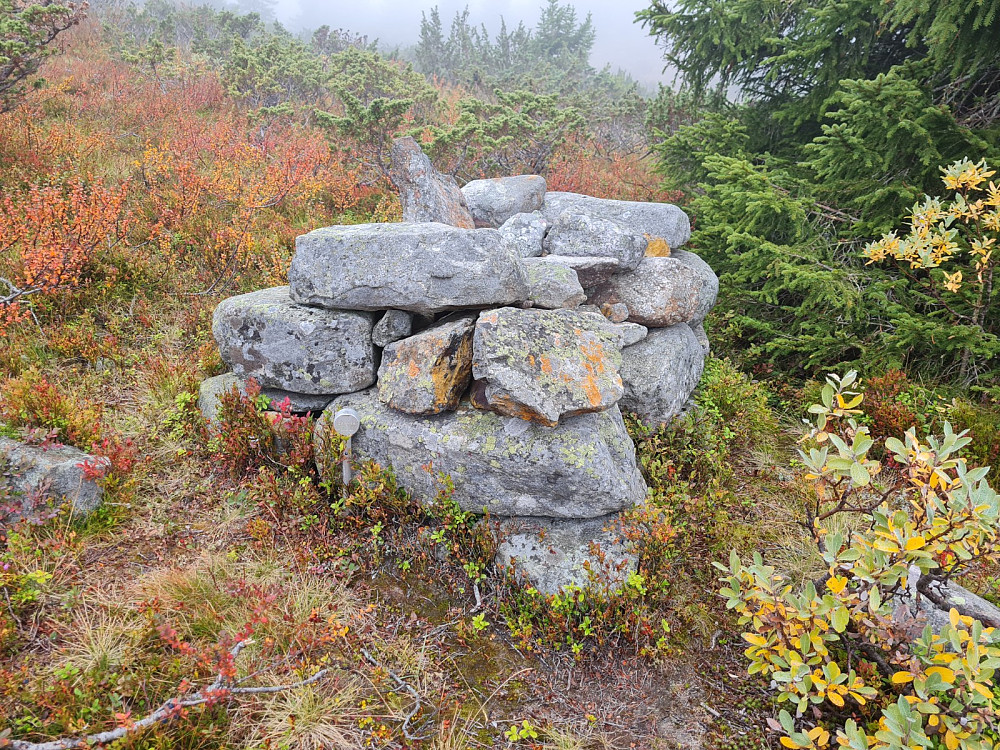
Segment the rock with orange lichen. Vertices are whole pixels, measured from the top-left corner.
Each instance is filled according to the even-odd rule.
[[[458,319],[439,323],[415,335],[390,344],[385,348],[378,374],[378,391],[380,400],[391,408],[410,414],[437,414],[447,410],[454,410],[467,389],[471,379],[473,334],[476,322],[475,316],[464,316]]]
[[[442,474],[449,477],[453,487],[451,498],[465,511],[501,516],[526,516],[548,518],[597,518],[642,503],[647,489],[636,463],[635,450],[618,408],[564,419],[556,429],[474,408],[464,399],[456,411],[432,415],[408,415],[385,406],[373,389],[336,398],[316,424],[315,436],[320,472],[331,480],[339,477],[340,465],[328,449],[333,416],[342,408],[351,407],[360,415],[360,429],[353,438],[354,459],[374,462],[393,473],[399,486],[424,503],[433,503],[440,490]]]
[[[610,323],[599,314],[566,310],[548,310],[500,308],[481,313],[476,326],[474,341],[473,376],[478,382],[473,391],[473,399],[476,406],[552,427],[562,418],[610,409],[624,393],[620,375],[622,338]]]
[[[682,251],[677,251],[670,257],[645,257],[635,270],[617,274],[591,292],[587,302],[601,306],[623,303],[627,308],[629,321],[649,327],[666,327],[681,323],[696,322],[699,315],[703,317],[714,304],[719,282],[712,273],[713,285],[700,266],[677,257]],[[696,255],[686,254],[698,260]]]

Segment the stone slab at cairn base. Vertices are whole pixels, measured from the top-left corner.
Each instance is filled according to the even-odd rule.
[[[404,222],[439,222],[466,229],[475,229],[475,223],[466,203],[465,198],[454,177],[438,172],[412,137],[394,139],[390,153],[390,179],[399,192]]]
[[[298,303],[334,309],[376,311],[394,309],[429,315],[447,311],[517,304],[527,299],[528,292],[522,258],[503,243],[498,230],[465,230],[438,223],[396,223],[341,226],[318,229],[298,237],[289,272],[291,296]]]
[[[392,408],[406,413],[430,415],[456,409],[471,380],[472,368],[473,334],[476,322],[476,315],[467,315],[454,320],[438,323],[415,335],[390,344],[384,351],[378,374],[378,391],[380,400]]]
[[[521,310],[513,308],[501,308],[481,313],[476,326],[474,345],[473,376],[477,382],[473,389],[474,406],[553,427],[563,418],[609,409],[622,397],[623,389],[620,375],[622,338],[601,315],[567,310]]]
[[[583,588],[590,586],[613,591],[619,589],[638,567],[638,558],[620,538],[618,513],[604,517],[585,520],[567,519],[563,520],[518,518],[503,521],[500,526],[501,539],[495,558],[497,566],[512,566],[515,577],[533,586],[543,595],[552,595],[571,586]],[[603,563],[591,548],[596,543],[604,557]]]
[[[229,392],[235,387],[242,396],[246,394],[246,383],[232,373],[226,373],[203,380],[200,385],[197,405],[202,415],[212,427],[218,426],[218,412],[222,395]],[[279,412],[281,403],[287,398],[289,402],[289,411],[294,414],[321,413],[333,398],[335,394],[321,395],[302,394],[270,388],[261,388],[261,394],[269,399],[268,410]]]
[[[682,412],[700,380],[704,368],[705,352],[692,329],[686,323],[650,331],[644,339],[623,349],[621,373],[625,392],[620,402],[621,408],[634,413],[648,424],[659,425],[668,422]]]
[[[463,186],[462,192],[477,227],[498,228],[516,214],[529,214],[541,209],[546,191],[546,183],[544,178],[538,175],[522,175],[490,179],[473,180]]]
[[[690,221],[684,211],[672,204],[602,199],[579,194],[563,192],[547,192],[541,212],[551,223],[564,212],[576,213],[614,222],[627,231],[645,236],[649,240],[661,239],[666,242],[670,249],[676,249],[687,243],[690,238]]]
[[[327,310],[296,304],[290,299],[288,287],[276,287],[224,299],[215,310],[212,330],[223,360],[237,377],[246,380],[253,378],[262,386],[311,395],[332,395],[360,390],[371,385],[376,377],[375,351],[371,339],[373,318],[370,314],[338,310]]]
[[[566,419],[557,430],[479,410],[463,400],[457,411],[431,416],[411,416],[396,411],[382,404],[373,388],[361,393],[337,397],[316,424],[317,456],[328,456],[327,435],[332,428],[332,418],[340,408],[351,407],[359,413],[362,427],[352,440],[356,461],[370,460],[393,472],[400,486],[420,501],[432,502],[441,487],[437,474],[449,475],[454,485],[453,498],[464,511],[482,513],[485,509],[493,516],[537,516],[549,518],[596,518],[642,503],[647,490],[636,464],[634,447],[617,406],[603,412]],[[329,466],[321,459],[320,470],[325,477],[336,479],[340,464]]]
[[[104,490],[97,479],[87,479],[82,464],[87,463],[97,468],[110,466],[106,458],[97,458],[71,446],[44,447],[28,445],[12,439],[0,437],[0,484],[16,495],[15,500],[20,500],[20,513],[14,508],[14,517],[32,517],[36,500],[49,500],[58,505],[68,502],[75,516],[85,516],[100,507]],[[0,522],[5,521],[3,508],[0,508]]]

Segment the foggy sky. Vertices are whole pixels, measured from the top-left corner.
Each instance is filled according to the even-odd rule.
[[[504,17],[509,28],[523,20],[528,27],[535,26],[543,0],[403,0],[326,0],[279,0],[278,18],[284,23],[312,27],[328,24],[334,28],[343,28],[377,38],[386,46],[409,45],[417,42],[422,11],[438,6],[446,33],[454,14],[468,5],[472,25],[485,24],[492,34],[499,25],[500,17]],[[643,84],[654,87],[658,81],[668,81],[671,77],[662,73],[664,63],[655,42],[640,25],[634,23],[634,12],[649,6],[642,0],[569,0],[576,10],[581,21],[589,11],[593,15],[596,37],[591,63],[597,69],[609,62],[613,69],[622,68]]]

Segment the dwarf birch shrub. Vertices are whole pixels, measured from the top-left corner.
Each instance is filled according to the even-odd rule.
[[[745,629],[750,673],[769,677],[778,691],[777,700],[794,708],[780,712],[781,744],[793,750],[837,745],[853,750],[945,747],[949,750],[992,748],[1000,737],[1000,701],[993,688],[1000,663],[1000,634],[954,609],[939,633],[910,613],[909,603],[928,581],[946,581],[984,559],[1000,560],[1000,498],[986,481],[988,468],[969,468],[960,453],[970,439],[945,423],[943,437],[917,437],[915,428],[885,442],[886,453],[899,468],[891,472],[869,455],[875,443],[859,420],[863,395],[854,390],[858,377],[853,371],[842,378],[830,375],[821,393],[821,403],[809,407],[813,420],[798,455],[813,491],[803,520],[829,569],[821,579],[798,589],[756,553],[748,565],[733,551],[721,592]],[[829,533],[828,520],[840,513],[860,519],[851,532]]]

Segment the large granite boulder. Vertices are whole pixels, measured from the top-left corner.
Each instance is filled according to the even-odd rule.
[[[551,225],[544,239],[544,250],[551,255],[582,257],[604,256],[617,260],[624,269],[634,269],[644,257],[648,241],[643,235],[630,230],[616,222],[582,213],[574,213],[567,211],[551,219]]]
[[[542,206],[546,190],[546,183],[543,177],[535,174],[489,179],[474,180],[466,184],[461,190],[477,227],[485,227],[498,228],[515,215],[537,212]]]
[[[375,352],[371,339],[374,319],[369,314],[339,310],[328,310],[296,304],[290,299],[288,287],[276,287],[229,298],[218,304],[213,317],[213,332],[223,360],[238,377],[245,380],[253,377],[261,386],[312,395],[331,395],[360,390],[373,384],[376,373]]]
[[[501,225],[498,230],[505,244],[512,248],[523,258],[536,257],[541,255],[543,251],[543,242],[550,225],[548,221],[538,212],[531,213],[520,213],[513,216]]]
[[[679,324],[671,327],[650,330],[644,339],[623,349],[621,373],[625,391],[620,403],[622,409],[634,413],[648,423],[657,425],[668,422],[681,412],[698,383],[704,368],[705,351],[689,325]]]
[[[685,212],[673,204],[638,202],[603,199],[572,193],[547,191],[541,212],[551,222],[565,212],[588,215],[594,218],[612,221],[628,231],[642,235],[651,241],[662,239],[673,250],[685,244],[690,239],[690,222]]]
[[[621,539],[619,515],[584,520],[512,518],[501,525],[501,539],[496,554],[496,563],[501,566],[511,566],[516,577],[535,588],[544,595],[552,595],[569,587],[593,587],[599,590],[618,590],[637,568],[638,558]]]
[[[523,310],[512,308],[501,308],[481,313],[475,330],[473,375],[477,382],[473,389],[473,402],[477,407],[551,426],[557,425],[562,418],[609,409],[620,399],[623,393],[622,381],[618,371],[621,364],[621,336],[600,315],[564,310]]]
[[[110,464],[108,459],[95,457],[71,446],[58,445],[45,447],[26,444],[9,438],[0,437],[0,485],[4,490],[0,495],[13,495],[13,507],[6,507],[0,502],[0,521],[34,517],[39,503],[49,501],[56,505],[69,504],[75,516],[84,516],[97,509],[102,502],[103,490],[99,480]]]
[[[575,271],[567,265],[549,262],[544,262],[542,258],[526,258],[524,261],[529,292],[529,300],[534,307],[546,309],[575,308],[586,301],[586,296]]]
[[[296,250],[289,272],[291,295],[296,302],[335,309],[374,311],[396,309],[428,315],[444,311],[520,303],[528,297],[522,259],[503,243],[498,231],[489,229],[472,231],[436,223],[403,223],[392,224],[365,224],[317,229],[296,239]]]
[[[707,262],[697,255],[691,252],[683,250],[674,250],[670,256],[692,271],[697,280],[697,300],[693,318],[688,322],[695,326],[703,322],[716,303],[719,289],[719,279]]]
[[[617,274],[596,288],[591,294],[588,301],[599,306],[609,304],[624,303],[629,309],[629,321],[650,327],[665,327],[692,321],[703,307],[705,295],[703,291],[704,281],[698,272],[685,263],[673,257],[645,257],[636,269]]]
[[[231,372],[204,379],[200,384],[197,405],[202,415],[213,428],[219,425],[218,413],[222,396],[236,388],[241,395],[246,395],[246,383]],[[268,399],[268,410],[278,412],[282,411],[282,406],[287,400],[289,412],[293,414],[321,413],[333,398],[333,394],[310,395],[297,393],[280,389],[261,387],[260,394]]]
[[[453,499],[466,511],[502,516],[539,516],[551,518],[595,518],[641,503],[647,490],[636,464],[633,445],[617,408],[567,419],[555,430],[522,420],[475,409],[465,400],[456,411],[432,416],[411,416],[395,411],[380,401],[375,389],[336,398],[316,425],[317,456],[326,456],[333,416],[341,409],[349,406],[359,413],[362,427],[352,440],[356,460],[370,460],[392,470],[400,486],[422,501],[432,502],[441,487],[439,474],[450,476],[454,486]],[[322,474],[334,479],[340,465],[320,461]]]
[[[437,414],[446,410],[454,410],[471,382],[473,341],[476,319],[474,315],[439,323],[415,335],[391,344],[385,348],[378,374],[378,391],[381,401],[394,409],[411,414]]]
[[[404,137],[394,140],[390,153],[390,178],[400,194],[404,222],[439,222],[462,228],[475,229],[475,223],[466,203],[465,198],[454,177],[437,171],[412,137]]]
[[[584,289],[589,289],[597,286],[611,278],[622,267],[617,258],[596,256],[567,256],[550,254],[544,256],[539,260],[566,266],[573,269],[577,274],[579,282]]]

